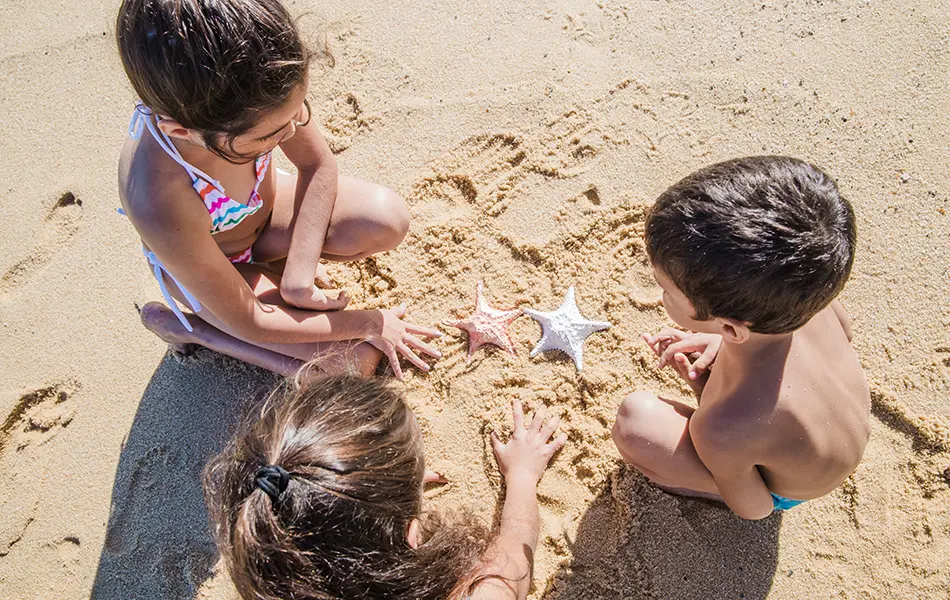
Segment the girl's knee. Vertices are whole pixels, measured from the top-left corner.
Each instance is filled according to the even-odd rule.
[[[382,352],[377,349],[370,344],[365,342],[356,346],[354,350],[355,366],[359,373],[364,376],[369,377],[374,375],[380,363],[383,356]]]
[[[379,223],[379,242],[381,246],[380,251],[391,250],[397,247],[404,239],[409,229],[410,219],[408,207],[404,199],[391,189],[382,187],[376,195],[373,208]]]

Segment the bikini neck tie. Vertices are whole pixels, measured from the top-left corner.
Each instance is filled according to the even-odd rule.
[[[279,501],[280,496],[287,488],[290,478],[290,474],[284,469],[277,465],[269,465],[259,468],[255,476],[255,482],[257,487],[263,491],[270,497],[272,504],[276,505]]]

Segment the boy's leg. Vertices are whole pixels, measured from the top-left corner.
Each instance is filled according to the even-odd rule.
[[[409,214],[405,201],[392,190],[374,183],[340,175],[337,194],[322,252],[323,259],[339,262],[358,260],[377,253],[391,250],[398,246],[406,235],[409,225]],[[277,172],[277,195],[274,210],[267,226],[253,246],[255,262],[271,262],[286,258],[293,232],[292,224],[296,210],[295,201],[296,175]]]
[[[689,430],[689,419],[694,409],[682,403],[660,398],[650,392],[636,392],[626,397],[621,405],[612,433],[613,439],[624,460],[640,470],[653,482],[673,493],[719,499],[719,491],[714,479],[697,454],[691,440]]]

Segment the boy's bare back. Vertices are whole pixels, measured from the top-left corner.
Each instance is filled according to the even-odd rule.
[[[870,399],[866,379],[846,333],[848,327],[843,311],[828,307],[783,341],[750,355],[747,348],[738,353],[728,344],[723,344],[702,394],[700,406],[691,419],[689,429],[695,443],[698,438],[706,451],[725,453],[730,460],[755,465],[770,491],[789,498],[816,498],[831,491],[850,475],[860,461],[869,436]]]
[[[815,166],[790,157],[768,156],[729,160],[694,172],[665,191],[650,210],[644,231],[647,250],[668,316],[686,331],[671,329],[644,338],[660,359],[659,367],[672,365],[700,397],[698,409],[640,390],[623,399],[612,434],[622,457],[656,483],[671,491],[720,499],[743,518],[758,519],[828,493],[847,478],[860,461],[869,436],[869,392],[857,357],[850,344],[850,322],[836,298],[845,286],[853,264],[857,237],[854,212],[831,178]]]

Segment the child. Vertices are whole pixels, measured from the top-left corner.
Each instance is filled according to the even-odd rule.
[[[123,0],[115,31],[124,68],[139,99],[119,165],[119,189],[123,209],[140,235],[145,253],[169,307],[151,303],[141,311],[144,324],[174,346],[193,342],[287,375],[317,354],[353,346],[364,339],[387,356],[397,377],[402,377],[397,354],[424,370],[429,368],[416,352],[439,358],[439,352],[421,339],[439,336],[438,331],[403,322],[405,310],[342,311],[348,301],[343,293],[330,298],[314,284],[329,285],[319,260],[352,261],[396,247],[408,231],[407,205],[393,191],[365,181],[338,175],[335,159],[318,129],[306,99],[312,53],[304,47],[292,18],[277,0]],[[381,355],[363,343],[354,350],[362,372],[372,372]],[[272,155],[276,147],[298,168],[295,175],[273,168]],[[188,305],[196,316],[184,316],[175,301]]]
[[[498,534],[494,539],[471,517],[452,525],[423,509],[423,485],[440,477],[426,470],[418,422],[398,392],[378,380],[345,375],[318,378],[267,400],[257,420],[236,436],[227,449],[209,463],[205,472],[205,491],[216,540],[238,591],[245,599],[388,599],[522,600],[527,596],[540,523],[535,488],[552,455],[565,443],[566,435],[547,442],[559,424],[556,417],[545,425],[543,407],[525,428],[520,403],[513,403],[514,435],[505,445],[492,435],[495,457],[508,486]]]
[[[870,392],[851,341],[849,318],[836,300],[852,269],[856,238],[854,212],[827,175],[810,164],[787,157],[751,157],[721,163],[696,171],[663,193],[650,211],[645,229],[646,248],[670,318],[694,335],[671,329],[644,338],[660,359],[659,366],[672,365],[697,393],[699,409],[639,391],[623,400],[612,435],[622,457],[656,483],[675,492],[721,499],[740,517],[755,520],[830,492],[847,478],[860,462],[869,434]]]

